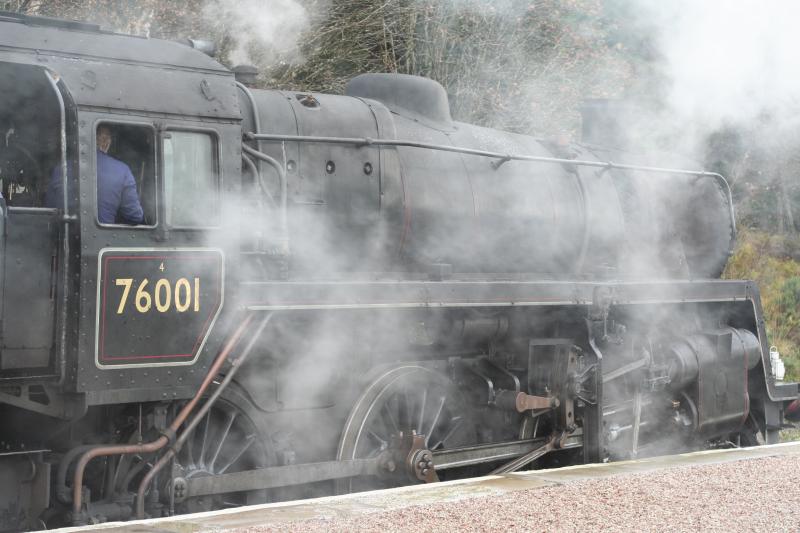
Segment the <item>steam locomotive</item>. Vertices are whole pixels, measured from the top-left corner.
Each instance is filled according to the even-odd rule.
[[[0,335],[0,531],[156,516],[541,467],[605,461],[690,450],[776,442],[786,404],[798,397],[798,384],[785,382],[770,352],[757,287],[753,282],[719,280],[736,237],[730,190],[724,178],[674,158],[658,165],[646,157],[587,144],[552,142],[452,121],[444,88],[427,78],[374,73],[353,78],[343,96],[248,88],[246,68],[231,72],[199,49],[201,42],[184,44],[110,33],[90,24],[3,13],[0,17],[0,225]],[[102,125],[114,133],[109,155],[125,163],[134,177],[145,220],[137,225],[103,223],[98,216],[96,131]],[[60,180],[58,207],[48,207],[44,197],[51,180]]]

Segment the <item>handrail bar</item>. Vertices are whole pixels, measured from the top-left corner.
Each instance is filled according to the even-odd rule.
[[[492,168],[497,169],[504,163],[512,160],[545,163],[573,165],[609,169],[628,170],[667,174],[676,174],[711,178],[718,182],[727,196],[729,204],[729,213],[733,237],[735,237],[736,228],[732,194],[730,186],[726,178],[721,174],[714,172],[624,164],[611,162],[595,161],[496,152],[463,147],[422,142],[412,140],[336,137],[246,133],[244,137],[249,140],[260,141],[285,142],[298,142],[336,144],[348,144],[358,146],[410,147],[478,156],[496,159],[492,164]]]

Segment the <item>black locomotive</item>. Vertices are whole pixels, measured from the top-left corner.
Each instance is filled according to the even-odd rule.
[[[0,177],[2,184],[0,407],[0,530],[11,530],[153,516],[538,467],[593,462],[695,449],[776,442],[785,402],[798,398],[798,384],[783,382],[771,361],[757,287],[750,281],[719,281],[736,236],[730,191],[722,175],[670,169],[634,155],[593,146],[558,143],[453,122],[444,89],[432,80],[402,75],[362,75],[351,81],[345,96],[250,89],[219,63],[189,45],[109,33],[88,24],[0,14]],[[102,223],[98,213],[96,132],[103,125],[114,134],[109,154],[129,166],[145,216],[140,225]],[[46,198],[54,180],[59,187],[58,207],[49,207]]]

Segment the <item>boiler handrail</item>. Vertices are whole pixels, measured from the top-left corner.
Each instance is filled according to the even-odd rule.
[[[721,174],[714,172],[636,165],[615,163],[610,161],[605,162],[531,155],[503,153],[449,145],[444,145],[410,140],[394,139],[355,138],[251,133],[246,133],[244,138],[257,141],[319,143],[330,144],[345,144],[362,146],[408,147],[456,153],[490,158],[498,160],[491,164],[495,170],[505,162],[513,160],[542,163],[563,164],[607,169],[628,170],[656,173],[686,175],[714,179],[722,188],[728,199],[732,236],[735,237],[736,229],[731,188],[726,178]]]

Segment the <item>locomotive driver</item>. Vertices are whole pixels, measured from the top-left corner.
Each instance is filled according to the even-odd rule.
[[[100,125],[97,129],[96,137],[97,151],[97,188],[98,218],[100,223],[107,224],[125,224],[134,225],[143,223],[143,212],[138,195],[134,178],[128,166],[124,163],[106,154],[112,142],[112,131],[107,125]],[[60,168],[56,167],[51,174],[51,178],[45,198],[45,204],[49,207],[60,207],[60,203],[62,182]]]

